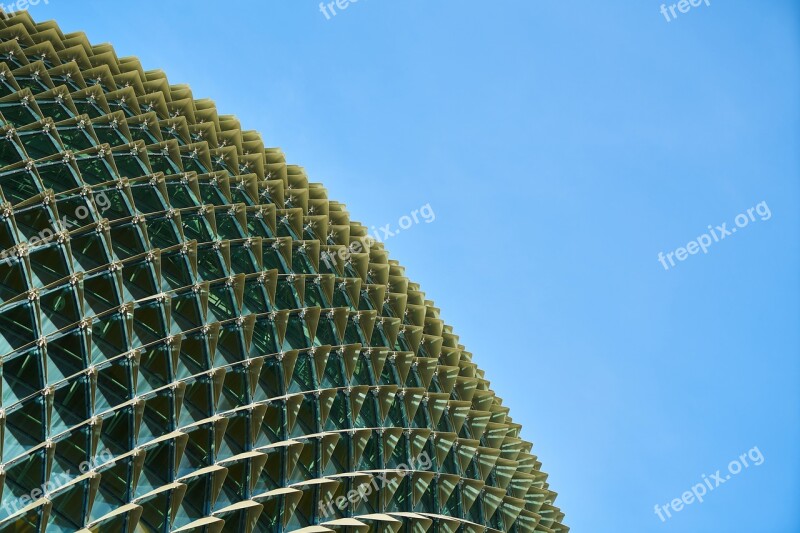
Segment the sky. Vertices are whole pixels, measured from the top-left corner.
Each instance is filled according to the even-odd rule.
[[[363,224],[395,230],[415,209],[434,214],[385,239],[387,248],[440,309],[532,443],[573,532],[783,533],[800,531],[800,4],[795,1],[714,0],[662,13],[660,1],[522,0],[361,0],[326,16],[316,0],[165,1],[51,0],[31,8],[34,19],[56,19],[65,32],[84,30],[93,42],[111,42],[120,56],[137,55],[146,69],[164,69],[171,83],[190,84],[196,98],[214,98],[222,113],[237,115],[245,128],[259,130],[268,146],[281,146],[290,163],[301,165]]]

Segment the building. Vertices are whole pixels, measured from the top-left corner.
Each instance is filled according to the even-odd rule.
[[[288,165],[279,149],[265,147],[258,132],[242,130],[235,117],[219,114],[213,102],[194,99],[188,85],[171,85],[162,71],[144,71],[137,58],[118,58],[110,44],[92,45],[82,33],[64,34],[54,21],[35,23],[24,10],[0,22],[0,313],[2,480],[0,532],[69,531],[126,532],[374,531],[567,532],[538,460],[471,356],[420,289],[374,238],[298,166]]]

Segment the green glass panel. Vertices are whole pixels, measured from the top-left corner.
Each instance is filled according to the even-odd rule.
[[[207,423],[192,428],[187,432],[188,438],[187,444],[182,456],[178,472],[178,477],[192,474],[195,471],[213,465],[215,460],[214,436],[213,424]],[[199,391],[202,385],[198,383],[194,385]]]
[[[73,117],[76,115],[74,111],[70,109],[65,100],[47,99],[43,99],[37,99],[37,104],[42,112],[43,115],[51,118],[56,122],[68,119]]]
[[[34,301],[27,300],[0,309],[0,354],[6,354],[36,340],[41,335],[36,324],[36,311]]]
[[[40,159],[57,154],[63,150],[60,141],[52,135],[51,130],[36,130],[18,131],[18,135],[29,158],[35,160]]]
[[[45,449],[3,465],[6,477],[3,489],[4,505],[0,507],[0,518],[4,518],[24,508],[31,500],[32,490],[39,489],[47,482],[47,462]],[[29,531],[24,528],[10,529],[10,531]],[[4,452],[4,458],[11,458],[8,454]],[[4,442],[8,444],[8,436]]]
[[[146,159],[146,155],[142,156],[132,154],[126,151],[114,152],[114,161],[120,176],[132,179],[142,176],[151,174],[152,170],[149,165]]]
[[[141,126],[129,128],[133,140],[141,140],[147,145],[158,143],[159,141],[150,131],[146,121]]]
[[[175,406],[176,399],[175,392],[169,389],[162,389],[151,395],[144,396],[145,404],[142,420],[142,425],[139,431],[138,440],[139,446],[169,433],[177,428],[177,420]],[[170,481],[167,477],[160,477],[166,483]],[[167,472],[159,472],[159,476],[166,476]],[[147,458],[148,462],[150,458],[150,452],[148,452]]]
[[[26,154],[19,144],[19,138],[10,133],[6,133],[6,136],[0,136],[0,167],[3,167],[18,163],[26,159]]]
[[[176,209],[181,209],[189,207],[197,207],[200,205],[200,201],[190,187],[188,181],[185,183],[181,180],[169,180],[166,184],[168,192],[170,204]]]
[[[80,296],[78,292],[78,285],[68,283],[62,286],[41,293],[39,299],[39,306],[42,325],[42,334],[48,335],[77,322],[83,318]]]
[[[79,114],[85,114],[92,118],[98,118],[104,116],[106,112],[95,100],[87,98],[73,98],[73,102]]]
[[[182,167],[171,159],[168,152],[166,154],[162,152],[148,152],[148,158],[153,172],[161,172],[167,175],[172,175],[181,173],[183,171]]]
[[[347,399],[342,393],[337,393],[328,416],[324,430],[325,431],[337,431],[342,429],[346,429],[350,427],[350,419],[348,410]],[[342,470],[337,470],[342,472],[346,465],[341,465]]]
[[[131,346],[128,330],[128,315],[117,312],[110,312],[96,318],[91,325],[92,338],[92,348],[91,355],[93,363],[99,363],[117,356],[130,350]]]
[[[243,331],[240,325],[233,321],[229,321],[220,328],[217,345],[217,353],[222,356],[222,361],[218,360],[217,364],[233,364],[244,360],[247,356],[247,349]]]
[[[92,314],[96,315],[101,314],[111,309],[119,307],[122,303],[120,288],[121,284],[121,272],[115,270],[114,272],[103,269],[86,276],[83,279],[84,298],[87,308],[87,314]],[[73,249],[75,244],[73,240]]]
[[[136,393],[133,382],[134,362],[126,357],[122,357],[97,366],[97,386],[94,407],[96,412],[104,412],[132,399]]]
[[[7,407],[21,401],[26,398],[32,396],[45,387],[44,358],[42,347],[34,347],[27,351],[12,357],[5,358],[0,369],[2,376],[2,405]]]
[[[37,75],[15,75],[15,79],[20,87],[23,89],[30,89],[35,94],[46,91],[51,88],[47,84],[44,79]]]
[[[211,367],[211,361],[207,339],[207,335],[201,329],[190,333],[185,333],[181,344],[180,359],[180,364],[176,370],[178,379],[183,379],[199,373],[208,371]]]
[[[175,470],[176,444],[175,440],[166,440],[155,445],[145,446],[146,455],[145,456],[143,469],[136,488],[136,496],[140,497],[151,492],[156,489],[171,482],[175,479]]]
[[[91,185],[106,183],[117,179],[118,175],[105,156],[100,156],[97,154],[84,154],[76,156],[76,164],[78,165],[82,179],[86,184]]]
[[[166,308],[169,303],[159,299],[155,299],[138,303],[133,312],[133,327],[134,339],[133,344],[139,346],[159,341],[171,333],[169,329],[171,325],[167,319]]]
[[[140,354],[138,389],[138,394],[146,394],[169,384],[173,380],[174,370],[172,367],[172,350],[171,346],[165,343],[161,342],[140,349]]]
[[[144,225],[130,221],[123,223],[115,223],[110,226],[112,248],[117,257],[121,259],[139,255],[146,252],[151,248],[148,242]]]
[[[8,300],[13,299],[30,288],[24,261],[18,260],[12,252],[4,253],[5,255],[0,254],[0,302],[4,302]]]
[[[6,410],[5,430],[3,434],[3,460],[7,461],[29,451],[44,441],[47,434],[46,429],[45,398],[41,395],[36,395]]]
[[[277,331],[273,322],[269,321],[268,318],[262,315],[255,323],[254,332],[251,345],[250,357],[257,357],[270,354],[274,354],[279,352]]]
[[[89,340],[86,330],[76,327],[61,332],[57,335],[49,338],[46,346],[47,362],[47,373],[48,385],[53,385],[78,373],[88,367]]]
[[[132,457],[127,457],[98,470],[101,475],[101,481],[92,506],[91,520],[96,520],[126,504],[133,497],[134,478],[133,473],[134,469]],[[110,528],[112,526],[108,525],[104,527]]]
[[[56,384],[53,394],[53,408],[50,421],[49,435],[58,435],[89,418],[93,415],[90,379],[85,374],[69,381]]]
[[[14,102],[0,102],[0,112],[6,120],[17,128],[41,120],[43,117],[34,109],[29,105],[24,105],[19,101]]]
[[[35,170],[35,167],[31,166],[28,170],[24,167],[8,171],[0,172],[0,188],[5,199],[13,204],[19,203],[27,199],[35,196],[44,191],[44,188]]]
[[[229,273],[221,251],[214,249],[213,245],[209,244],[198,245],[198,274],[201,279],[211,281],[222,278],[228,277]]]
[[[282,367],[279,361],[275,358],[268,358],[264,360],[255,394],[255,401],[263,401],[267,399],[281,396],[285,394]]]

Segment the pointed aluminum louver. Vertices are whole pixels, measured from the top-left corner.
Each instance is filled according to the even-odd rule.
[[[329,200],[323,186],[308,182],[302,168],[286,164],[279,149],[265,148],[258,133],[241,129],[235,117],[219,115],[212,101],[194,99],[187,86],[169,84],[163,72],[143,70],[136,58],[118,58],[110,45],[91,45],[82,33],[64,34],[54,22],[35,23],[23,12],[0,22],[0,377],[2,400],[0,415],[0,532],[54,531],[163,532],[337,531],[568,532],[535,455],[456,336],[381,244],[367,241],[367,228],[351,220],[343,205]],[[341,252],[356,241],[361,245],[353,254]],[[364,497],[346,498],[361,487]]]

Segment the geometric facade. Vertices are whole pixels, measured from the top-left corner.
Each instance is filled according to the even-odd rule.
[[[148,532],[412,531],[417,532],[568,532],[537,457],[467,351],[433,305],[378,242],[298,166],[287,165],[280,149],[265,147],[258,132],[242,130],[235,117],[220,114],[211,100],[195,100],[187,85],[170,85],[162,71],[145,71],[135,57],[118,58],[110,44],[91,45],[83,33],[64,34],[53,21],[36,23],[25,11],[0,21],[0,483],[0,533],[41,531]]]

